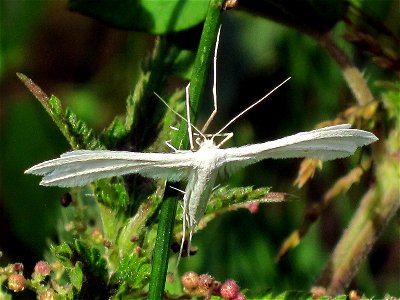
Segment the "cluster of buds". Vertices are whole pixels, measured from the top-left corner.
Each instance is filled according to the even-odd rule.
[[[5,275],[7,279],[8,283],[7,285],[9,290],[16,292],[20,292],[24,290],[26,287],[26,280],[23,274],[24,267],[22,263],[13,263],[15,264],[10,264],[4,268],[0,268],[0,275]]]
[[[187,272],[182,275],[181,280],[182,285],[190,296],[197,297],[202,297],[206,300],[210,299],[213,295],[221,297],[226,300],[245,300],[246,296],[240,293],[240,289],[238,285],[235,281],[231,279],[227,280],[223,283],[217,281],[211,276],[207,274],[203,274],[199,275],[194,272]]]
[[[8,276],[8,289],[14,292],[19,292],[24,291],[27,285],[27,280],[23,274],[24,267],[22,263],[15,263],[11,264],[4,268],[1,268],[0,273]],[[39,261],[35,266],[34,271],[32,275],[32,280],[39,282],[43,280],[47,276],[50,274],[51,269],[48,263],[43,261]]]
[[[24,267],[22,263],[14,263],[2,268],[0,267],[0,275],[4,275],[7,281],[7,289],[16,293],[24,291],[27,288],[38,292],[38,299],[43,300],[54,299],[55,292],[54,289],[49,286],[49,283],[44,284],[44,280],[49,276],[51,271],[53,271],[53,266],[48,263],[44,261],[40,261],[35,264],[34,271],[30,279],[25,278],[23,274],[24,270]]]

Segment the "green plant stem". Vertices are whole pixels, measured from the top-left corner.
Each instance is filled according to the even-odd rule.
[[[162,299],[164,291],[166,274],[167,273],[169,253],[175,219],[175,215],[177,206],[177,200],[176,193],[167,188],[161,208],[160,215],[160,222],[158,228],[156,242],[154,250],[152,269],[150,279],[148,299]],[[203,94],[207,77],[209,67],[213,57],[215,42],[220,24],[221,8],[223,0],[211,0],[204,26],[191,78],[190,97],[190,106],[193,116],[192,120],[196,120],[196,113]],[[187,124],[182,122],[178,132],[173,140],[173,144],[177,146],[181,140],[185,148],[188,145]]]

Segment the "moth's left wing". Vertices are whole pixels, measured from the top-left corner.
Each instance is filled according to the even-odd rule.
[[[371,144],[379,139],[373,134],[366,131],[355,129],[351,129],[349,124],[343,124],[341,125],[331,126],[306,132],[302,132],[273,141],[234,148],[224,149],[226,161],[226,171],[229,173],[234,170],[267,158],[271,158],[275,159],[282,158],[314,158],[324,160],[330,160],[347,157],[353,154],[358,147]]]
[[[47,186],[56,186],[65,187],[82,186],[98,179],[137,173],[150,178],[168,179],[172,181],[179,181],[187,178],[194,165],[194,154],[190,151],[181,151],[174,153],[146,153],[122,151],[96,150],[78,150],[62,154],[59,158],[43,162],[28,169],[25,173],[40,175],[44,176],[40,184]]]

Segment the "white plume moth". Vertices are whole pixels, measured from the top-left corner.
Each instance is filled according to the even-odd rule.
[[[189,246],[194,231],[205,211],[206,206],[218,175],[229,175],[241,168],[268,158],[314,158],[324,160],[331,160],[352,155],[358,147],[370,144],[376,141],[377,137],[369,132],[350,128],[350,124],[345,124],[327,127],[306,132],[302,132],[273,141],[224,149],[220,148],[223,143],[233,135],[221,132],[240,116],[263,100],[280,86],[288,79],[234,118],[215,134],[207,135],[203,133],[214,116],[217,110],[216,89],[216,61],[219,33],[218,35],[214,58],[214,84],[213,88],[214,102],[214,111],[201,132],[190,123],[190,114],[187,113],[188,128],[191,150],[176,150],[172,153],[148,153],[121,151],[99,150],[80,150],[64,153],[58,158],[40,163],[28,169],[24,173],[43,175],[40,185],[66,187],[83,186],[98,179],[129,174],[140,174],[146,177],[171,181],[186,181],[187,185],[184,193],[183,206],[183,235],[180,254],[188,232]],[[199,147],[195,150],[192,132],[192,127],[201,135],[195,140]],[[219,145],[214,142],[215,137],[222,135],[226,137]],[[186,90],[187,111],[189,111],[188,86]]]

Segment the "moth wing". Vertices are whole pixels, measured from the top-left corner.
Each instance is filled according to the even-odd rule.
[[[46,186],[56,186],[65,187],[82,186],[98,179],[137,173],[150,178],[167,179],[171,181],[179,181],[188,177],[193,164],[193,155],[191,151],[182,151],[174,153],[145,153],[122,151],[96,150],[78,150],[62,154],[59,158],[43,162],[32,167],[24,172],[44,176],[40,184]]]
[[[351,129],[349,124],[340,124],[342,125],[331,126],[310,131],[299,133],[273,141],[234,148],[225,149],[226,161],[226,170],[229,174],[237,169],[264,159],[271,158],[275,159],[284,158],[314,158],[324,160],[330,160],[347,157],[353,154],[358,147],[371,144],[379,139],[373,134],[366,131],[355,129]]]

